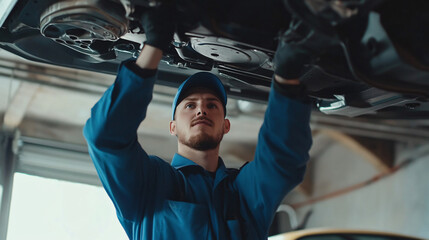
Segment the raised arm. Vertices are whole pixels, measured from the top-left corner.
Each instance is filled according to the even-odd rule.
[[[311,146],[312,140],[311,131],[309,125],[311,107],[305,93],[305,87],[301,85],[299,79],[303,72],[305,65],[311,63],[315,57],[322,53],[331,43],[325,38],[316,36],[312,30],[305,27],[301,22],[296,25],[292,26],[280,38],[274,61],[275,65],[275,74],[272,85],[264,121],[259,133],[258,142],[254,159],[241,170],[236,179],[235,185],[241,197],[246,204],[242,205],[240,211],[244,218],[256,229],[255,233],[261,239],[267,238],[269,226],[279,205],[287,193],[302,181],[309,157],[308,152]]]
[[[173,27],[167,28],[159,26],[160,16],[154,17],[153,11],[143,14],[142,24],[146,32],[147,40],[137,60],[124,61],[121,65],[115,83],[109,88],[91,110],[91,116],[84,128],[84,135],[88,143],[89,151],[103,185],[116,208],[118,217],[124,221],[133,221],[142,217],[148,208],[150,209],[156,202],[163,199],[155,199],[155,190],[157,198],[168,198],[175,194],[177,179],[176,171],[167,163],[158,158],[148,155],[141,147],[137,139],[137,128],[145,118],[148,105],[151,101],[158,65],[162,56],[162,50],[172,40]]]
[[[273,81],[269,99],[268,107],[266,111],[263,124],[260,130],[254,160],[242,168],[235,181],[237,189],[241,197],[246,203],[241,206],[242,217],[249,221],[258,231],[254,233],[258,235],[261,239],[266,238],[267,230],[278,207],[285,195],[301,182],[306,168],[306,164],[309,158],[308,152],[312,142],[311,133],[309,126],[310,110],[310,105],[299,100],[286,97],[283,93],[282,85]],[[300,88],[300,84],[295,86],[288,86],[290,91],[295,91]]]

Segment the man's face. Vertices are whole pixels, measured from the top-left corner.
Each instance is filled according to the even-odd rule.
[[[229,133],[230,125],[229,120],[224,118],[224,111],[222,103],[217,96],[213,94],[210,90],[202,88],[193,88],[188,94],[179,104],[176,109],[175,120],[170,122],[170,133],[177,136],[179,143],[183,144],[193,149],[203,151],[213,149],[219,146],[224,134]]]

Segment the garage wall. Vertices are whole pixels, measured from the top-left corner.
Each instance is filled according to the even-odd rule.
[[[395,161],[396,165],[408,159],[414,159],[411,163],[405,166],[395,173],[364,187],[334,198],[318,202],[312,205],[302,207],[297,210],[298,216],[301,221],[305,213],[312,209],[313,212],[307,224],[307,228],[326,227],[380,230],[412,235],[429,239],[429,145],[411,146],[403,145],[396,145],[397,152]],[[314,174],[313,183],[314,189],[311,197],[321,196],[326,194],[369,179],[378,173],[375,168],[367,161],[357,154],[337,142],[330,145],[313,163],[317,170]],[[303,197],[294,192],[285,200],[290,203],[302,201]]]

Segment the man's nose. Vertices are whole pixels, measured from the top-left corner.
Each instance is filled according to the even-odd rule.
[[[206,116],[207,114],[206,110],[202,107],[199,107],[197,112],[197,116],[202,115]]]

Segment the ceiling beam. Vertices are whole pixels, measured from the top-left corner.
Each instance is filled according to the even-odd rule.
[[[390,169],[394,163],[394,142],[387,140],[382,140],[365,137],[356,137],[352,136],[339,132],[331,130],[327,130],[323,129],[318,131],[318,134],[323,134],[340,143],[351,150],[355,152],[361,156],[376,168],[379,172],[384,173],[388,173]]]
[[[4,129],[16,129],[21,123],[24,117],[28,107],[30,104],[34,96],[38,90],[40,86],[39,84],[34,84],[25,82],[21,82],[21,83],[13,98],[8,106],[4,115],[3,126]]]

